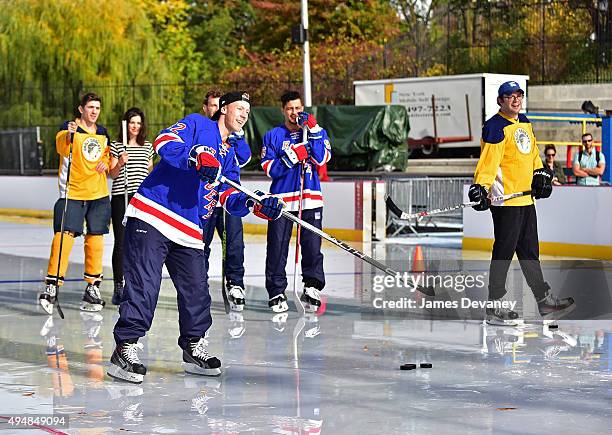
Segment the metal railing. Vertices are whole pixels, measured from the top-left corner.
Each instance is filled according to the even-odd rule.
[[[396,179],[387,181],[387,192],[400,209],[410,214],[450,206],[464,202],[464,185],[472,183],[472,177],[456,177],[436,178],[424,177],[422,178]],[[462,218],[462,209],[451,212],[432,216],[428,216],[418,221],[414,220],[408,221],[402,220],[390,215],[387,225],[387,232],[390,237],[409,231],[416,234],[425,230],[429,231],[433,228],[445,228],[462,229],[463,225]]]
[[[11,175],[28,175],[41,174],[43,163],[42,144],[40,140],[40,131],[38,127],[7,130],[0,130],[0,174]]]

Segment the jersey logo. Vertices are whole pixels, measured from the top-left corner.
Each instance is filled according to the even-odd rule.
[[[524,154],[529,154],[531,151],[531,140],[526,130],[522,128],[517,128],[514,134],[514,140],[519,151]]]
[[[326,148],[326,149],[331,150],[331,145],[329,140],[327,139],[324,140],[324,144]]]
[[[282,149],[283,151],[287,149],[291,146],[291,141],[287,140],[285,141],[283,141],[282,145]]]
[[[262,160],[264,158],[266,154],[267,148],[268,147],[264,146],[262,148],[261,154],[260,156]]]
[[[174,133],[178,135],[178,132],[182,130],[186,129],[186,125],[184,123],[178,122],[168,129],[169,130]]]
[[[229,149],[229,145],[226,143],[224,142],[220,144],[218,148],[219,150],[219,156],[222,157],[226,157],[227,153]]]
[[[86,160],[92,162],[96,162],[100,157],[102,153],[102,145],[96,137],[88,137],[83,141],[82,148],[82,153]]]

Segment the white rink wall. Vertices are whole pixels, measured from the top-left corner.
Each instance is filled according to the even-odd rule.
[[[37,177],[21,176],[0,176],[0,209],[20,209],[36,211],[41,210],[52,211],[54,204],[58,197],[57,176],[41,176]],[[357,185],[361,182],[345,181],[321,183],[325,204],[323,215],[323,227],[328,229],[347,230],[355,230],[360,231],[362,227],[362,216],[368,214],[363,212],[360,205],[362,201],[357,201],[357,195],[361,194]],[[271,182],[267,180],[260,181],[242,181],[244,186],[251,190],[259,189],[267,192]],[[252,215],[243,218],[245,223],[260,225],[265,224],[262,220]]]
[[[595,187],[579,186],[559,186],[554,188],[553,193],[550,198],[536,201],[540,250],[542,254],[591,258],[612,259],[612,187],[606,186]],[[493,242],[493,225],[490,212],[478,212],[468,208],[463,210],[464,233],[463,248],[468,249],[485,249]],[[467,201],[468,185],[464,189],[464,197]]]

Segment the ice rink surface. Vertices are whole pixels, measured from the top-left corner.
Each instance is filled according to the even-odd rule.
[[[318,434],[546,434],[609,433],[612,423],[612,320],[558,321],[559,329],[532,323],[520,328],[485,327],[479,320],[446,321],[372,316],[364,307],[366,279],[356,258],[324,242],[325,267],[327,279],[325,312],[305,319],[297,314],[293,303],[286,319],[268,310],[263,273],[266,240],[261,236],[247,236],[246,261],[247,306],[242,317],[225,315],[219,290],[220,270],[220,243],[215,239],[211,275],[213,326],[209,332],[210,350],[222,359],[224,370],[220,377],[210,378],[184,374],[177,341],[178,329],[175,291],[170,280],[165,278],[152,329],[145,339],[141,358],[149,370],[141,386],[117,382],[104,375],[114,346],[112,332],[118,309],[110,304],[112,280],[104,281],[102,294],[109,304],[100,314],[81,313],[78,308],[84,287],[82,279],[82,238],[74,246],[66,285],[60,291],[65,320],[43,314],[36,301],[46,269],[52,235],[50,226],[0,221],[0,429],[8,433],[193,433]],[[70,426],[14,431],[5,418],[25,414],[68,415]],[[415,246],[398,240],[381,246],[356,246],[385,261],[410,259]],[[433,241],[423,248],[427,258],[461,258],[457,240]],[[111,278],[110,257],[113,239],[109,235],[105,243],[105,276]],[[432,369],[398,370],[402,363],[432,362]]]

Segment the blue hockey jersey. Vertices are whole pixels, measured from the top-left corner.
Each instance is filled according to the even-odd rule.
[[[287,205],[286,211],[298,211],[299,205],[301,165],[297,164],[290,168],[280,159],[285,155],[284,150],[292,145],[303,142],[302,130],[292,132],[283,124],[267,132],[264,136],[261,157],[261,165],[265,173],[273,180],[269,191],[282,199]],[[306,162],[302,208],[307,209],[323,207],[323,198],[321,192],[320,181],[315,166],[322,166],[331,159],[331,145],[326,131],[322,129],[316,134],[311,133],[308,141],[310,149],[310,157]]]
[[[162,159],[143,182],[131,201],[126,212],[126,216],[140,219],[152,225],[169,239],[181,245],[203,250],[202,229],[206,220],[210,217],[219,198],[229,213],[242,217],[249,213],[244,195],[226,185],[214,186],[202,181],[189,159],[191,148],[202,146],[220,162],[223,176],[233,181],[239,182],[239,169],[234,149],[223,143],[216,123],[199,114],[194,113],[160,132],[153,145],[155,151]]]
[[[238,143],[235,149],[236,160],[239,167],[242,168],[247,164],[248,164],[251,159],[251,150],[249,146],[245,140],[244,136],[238,140]]]

